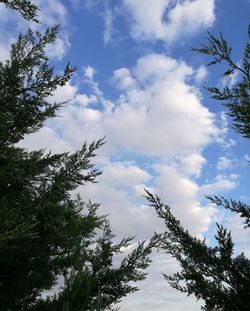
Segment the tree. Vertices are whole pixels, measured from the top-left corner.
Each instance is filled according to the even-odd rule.
[[[88,182],[95,182],[100,172],[94,168],[91,162],[97,149],[103,145],[103,138],[88,145],[84,143],[81,149],[72,153],[53,154],[44,150],[31,151],[18,147],[17,143],[29,134],[38,131],[47,119],[56,116],[57,112],[65,103],[49,103],[47,99],[58,86],[63,86],[69,80],[76,69],[69,64],[65,67],[63,74],[56,74],[46,55],[46,45],[54,43],[59,29],[58,25],[47,29],[44,34],[29,29],[26,35],[20,34],[17,41],[11,45],[10,59],[0,63],[0,309],[4,311],[41,310],[109,310],[126,295],[138,289],[129,282],[143,280],[146,275],[144,270],[150,263],[149,255],[152,247],[141,242],[129,255],[125,256],[119,266],[113,264],[113,255],[118,254],[131,243],[132,238],[127,238],[116,244],[106,217],[98,215],[98,204],[90,202],[84,203],[80,196],[72,197],[71,191]],[[38,8],[27,0],[1,1],[8,6],[19,11],[26,19],[36,20]],[[44,290],[50,291],[58,282],[58,278],[62,280],[62,287],[55,295],[44,298]]]
[[[154,238],[158,246],[178,260],[181,267],[181,271],[172,275],[164,275],[169,284],[174,288],[189,295],[194,294],[198,300],[201,298],[206,302],[202,310],[245,311],[250,310],[250,260],[243,253],[236,256],[234,254],[234,245],[231,234],[228,230],[221,225],[217,223],[217,233],[215,237],[218,244],[214,247],[207,246],[205,239],[201,240],[190,235],[188,231],[183,228],[180,222],[174,217],[169,206],[163,203],[159,197],[146,191],[146,197],[150,205],[154,207],[158,215],[165,223],[167,231],[160,234],[155,234]],[[246,138],[250,138],[250,78],[249,73],[250,67],[249,63],[250,43],[246,44],[242,61],[242,66],[238,66],[231,58],[231,50],[222,34],[217,38],[208,32],[208,44],[194,50],[212,57],[212,61],[208,65],[218,64],[225,60],[229,67],[224,73],[225,78],[238,72],[240,78],[232,87],[226,86],[221,90],[216,87],[207,88],[215,99],[224,101],[225,105],[228,109],[228,114],[232,117],[234,128]],[[246,229],[250,227],[250,206],[242,202],[215,196],[207,198],[213,203],[237,213],[244,219]],[[250,26],[248,32],[250,39]]]
[[[212,60],[208,65],[220,64],[221,62],[225,61],[228,66],[225,72],[223,73],[224,77],[228,77],[234,74],[239,74],[239,79],[232,87],[226,86],[220,90],[218,87],[209,87],[208,91],[212,94],[212,98],[223,101],[226,108],[228,108],[228,114],[232,119],[234,128],[246,138],[250,138],[250,104],[249,100],[250,80],[250,66],[249,62],[250,54],[250,43],[247,41],[243,54],[241,66],[234,62],[231,57],[232,47],[228,46],[228,44],[221,33],[219,38],[214,37],[211,33],[208,32],[208,44],[204,45],[199,48],[195,48],[191,49],[206,55],[212,56]],[[250,24],[248,30],[248,36],[250,39]]]
[[[1,0],[0,2],[4,3],[5,5],[11,9],[16,10],[18,10],[21,14],[22,16],[28,20],[32,20],[33,21],[38,22],[37,17],[37,11],[39,10],[38,6],[34,4],[29,0]]]

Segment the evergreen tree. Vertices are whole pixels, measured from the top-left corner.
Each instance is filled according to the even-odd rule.
[[[25,135],[35,132],[41,128],[46,120],[55,116],[58,109],[66,103],[50,103],[46,100],[58,86],[63,86],[71,77],[76,68],[68,64],[65,68],[63,74],[55,74],[45,51],[48,44],[54,44],[58,31],[58,25],[47,29],[44,34],[29,29],[26,35],[20,34],[18,40],[11,45],[10,59],[0,63],[0,310],[5,311],[40,310],[110,310],[123,297],[138,289],[129,282],[145,279],[144,269],[150,264],[149,256],[152,246],[141,243],[129,255],[125,256],[120,265],[114,265],[113,256],[131,243],[132,238],[123,239],[119,244],[113,243],[113,235],[106,217],[98,215],[98,204],[83,202],[80,196],[72,197],[70,193],[80,185],[95,181],[100,172],[93,168],[92,160],[97,149],[105,142],[101,139],[88,145],[84,143],[81,149],[73,153],[52,154],[43,150],[29,151],[16,145]],[[36,20],[38,8],[27,0],[0,1],[9,7],[17,10],[27,19]],[[54,295],[44,298],[44,291],[51,291],[60,278],[63,287]]]
[[[29,0],[0,0],[0,2],[4,3],[5,5],[11,9],[16,10],[18,10],[21,14],[22,16],[28,20],[32,20],[33,21],[38,22],[37,17],[37,11],[39,10],[38,6],[34,4]]]
[[[205,239],[201,240],[190,235],[188,231],[183,228],[180,222],[174,217],[169,206],[164,204],[158,196],[147,192],[146,197],[150,205],[154,207],[159,217],[163,219],[166,225],[167,231],[161,234],[155,234],[154,238],[159,247],[176,258],[181,267],[181,271],[172,275],[164,275],[169,284],[174,288],[189,295],[194,294],[198,300],[201,298],[206,302],[202,310],[245,311],[250,310],[250,260],[242,253],[238,255],[234,255],[234,245],[230,231],[217,223],[217,233],[215,237],[218,244],[214,247],[207,246]],[[232,117],[234,128],[246,138],[250,138],[250,76],[249,74],[250,66],[249,62],[250,46],[249,42],[246,44],[242,61],[242,66],[237,65],[231,58],[231,50],[222,34],[217,38],[208,32],[208,44],[194,50],[213,57],[209,65],[217,64],[225,61],[228,65],[228,69],[223,73],[225,77],[238,73],[238,80],[232,87],[226,86],[222,89],[215,87],[207,88],[214,98],[218,100],[222,100],[228,109],[228,114]],[[241,202],[221,197],[207,197],[211,202],[237,213],[244,219],[246,230],[250,225],[250,206]],[[250,26],[248,33],[250,39]]]
[[[223,101],[224,106],[228,109],[228,114],[232,119],[234,128],[246,138],[250,138],[250,104],[249,100],[250,94],[250,66],[249,62],[250,56],[250,42],[247,42],[244,49],[241,65],[239,65],[233,60],[231,54],[233,48],[229,46],[222,33],[220,34],[220,38],[217,38],[208,32],[208,44],[204,45],[199,48],[193,48],[192,50],[212,57],[212,61],[208,63],[208,66],[218,64],[225,61],[228,66],[223,75],[225,78],[235,74],[240,77],[232,87],[226,86],[220,90],[218,87],[209,87],[208,90],[216,100]],[[248,37],[250,40],[250,24],[248,30]]]

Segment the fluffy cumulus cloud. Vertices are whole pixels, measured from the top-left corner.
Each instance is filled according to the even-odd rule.
[[[201,153],[195,152],[193,153],[186,155],[188,156],[183,156],[180,160],[180,167],[184,174],[190,175],[192,176],[193,175],[197,177],[199,177],[202,169],[205,164],[206,164],[207,160],[203,157]]]
[[[112,114],[107,120],[107,124],[112,130],[113,140],[121,144],[127,149],[151,155],[177,154],[189,150],[193,150],[207,144],[211,141],[211,137],[218,132],[214,124],[214,116],[202,104],[197,90],[186,81],[194,75],[194,70],[185,63],[181,61],[177,61],[162,54],[149,54],[139,59],[136,66],[131,70],[124,68],[115,72],[114,77],[119,88],[124,90]]]
[[[44,126],[40,131],[34,134],[26,136],[24,140],[19,143],[19,146],[22,147],[28,148],[30,150],[36,149],[36,150],[45,148],[54,152],[55,153],[60,153],[73,149],[71,143],[62,138],[55,130],[50,127],[46,126]]]
[[[177,218],[181,220],[184,227],[188,228],[192,234],[198,235],[207,230],[215,210],[211,207],[206,208],[201,206],[199,202],[199,194],[200,188],[198,184],[184,174],[183,174],[175,168],[169,165],[157,164],[155,167],[156,173],[156,177],[154,182],[154,186],[156,191],[161,197],[165,203],[171,206],[172,211]]]
[[[131,24],[131,34],[135,39],[150,40],[158,39],[169,43],[177,40],[181,37],[190,36],[202,28],[211,26],[215,19],[215,0],[154,0],[154,5],[152,6],[152,0],[123,0],[124,7],[126,8],[130,15],[133,22]]]
[[[80,93],[76,86],[69,84],[56,91],[53,100],[65,100],[74,98],[72,104],[68,104],[60,113],[62,118],[55,120],[56,126],[65,139],[79,145],[83,137],[90,139],[96,139],[105,135],[109,143],[109,153],[115,152],[120,149],[146,156],[175,156],[185,154],[182,165],[184,171],[189,174],[199,175],[199,171],[205,160],[196,152],[211,142],[221,133],[215,125],[214,115],[202,104],[198,89],[188,82],[197,72],[184,62],[175,60],[162,54],[149,54],[139,59],[135,67],[131,69],[123,68],[115,71],[112,81],[120,91],[120,96],[114,103],[106,99],[98,85],[93,79],[93,69],[85,67],[85,79],[91,89],[91,94]],[[95,102],[100,104],[103,108],[92,106]]]
[[[132,186],[134,185],[141,184],[147,182],[150,178],[150,176],[148,172],[142,169],[136,165],[132,163],[132,164],[124,162],[113,162],[103,167],[103,174],[100,179],[104,182],[112,185],[119,188]]]

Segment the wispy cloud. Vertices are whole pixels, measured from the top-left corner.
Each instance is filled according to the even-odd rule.
[[[105,11],[103,15],[104,23],[104,28],[103,39],[105,44],[106,44],[111,40],[113,31],[113,13],[110,7],[106,6],[105,9]]]
[[[85,9],[89,11],[103,20],[103,41],[105,45],[109,43],[112,39],[112,36],[115,32],[114,25],[114,21],[116,18],[116,6],[112,5],[112,0],[87,0],[83,1],[79,0],[71,0],[73,7],[77,10],[81,9],[79,8]]]

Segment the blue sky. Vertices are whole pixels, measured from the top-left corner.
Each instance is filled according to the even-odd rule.
[[[221,30],[233,47],[233,59],[240,63],[243,48],[247,38],[247,27],[249,19],[249,0],[218,0],[39,0],[41,25],[29,25],[42,31],[49,25],[61,23],[61,32],[56,44],[48,49],[51,60],[59,72],[68,60],[78,67],[78,71],[66,86],[56,91],[52,100],[73,99],[59,113],[60,117],[50,121],[40,131],[25,138],[21,145],[31,149],[46,147],[54,152],[78,149],[84,140],[90,141],[105,136],[107,143],[100,150],[94,162],[104,171],[97,184],[78,189],[84,198],[101,202],[101,212],[109,214],[112,227],[118,237],[137,235],[136,240],[149,239],[154,230],[159,231],[165,228],[142,197],[144,186],[157,193],[172,207],[172,211],[194,235],[207,237],[209,243],[213,243],[214,223],[219,220],[230,228],[236,241],[236,252],[243,251],[250,253],[247,241],[249,237],[237,217],[216,209],[203,198],[207,194],[224,195],[250,202],[248,187],[249,183],[247,162],[249,151],[248,142],[233,131],[222,105],[209,98],[204,86],[220,86],[226,83],[233,83],[237,76],[225,81],[221,75],[224,67],[205,67],[208,58],[190,51],[190,47],[196,47],[205,42],[207,29],[217,36]],[[178,265],[165,254],[158,253],[153,256],[154,261],[147,280],[139,285],[142,290],[121,302],[121,311],[153,310],[190,311],[200,310],[201,303],[170,288],[160,273],[170,273],[178,269]],[[3,61],[8,55],[8,47],[20,31],[25,31],[28,25],[21,17],[0,6],[0,57]]]

